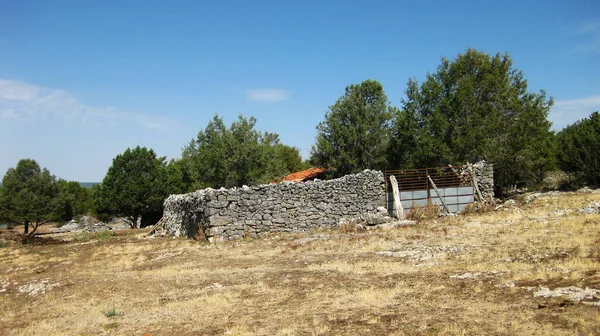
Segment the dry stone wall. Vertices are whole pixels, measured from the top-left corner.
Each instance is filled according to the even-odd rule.
[[[477,183],[482,195],[485,200],[490,201],[494,196],[494,182],[493,165],[483,160],[471,165],[474,174],[477,178]]]
[[[377,207],[385,206],[385,192],[384,175],[380,171],[366,170],[360,173],[346,176],[334,180],[291,183],[285,183],[228,189],[206,189],[183,195],[171,195],[164,203],[163,225],[167,233],[176,236],[193,237],[198,234],[206,236],[210,241],[221,241],[241,238],[245,236],[255,236],[268,232],[284,232],[305,231],[312,228],[337,226],[341,219],[360,218],[377,213]]]

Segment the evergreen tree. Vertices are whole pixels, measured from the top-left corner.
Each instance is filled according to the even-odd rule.
[[[390,125],[394,110],[390,105],[382,85],[378,82],[373,80],[366,80],[361,83],[348,86],[345,90],[345,94],[336,101],[325,115],[325,120],[318,124],[316,142],[311,151],[311,164],[332,168],[334,176],[341,176],[346,174],[355,173],[365,169],[385,169],[387,165],[386,153],[388,144]]]
[[[594,111],[590,116],[564,128],[557,136],[558,144],[558,151],[557,155],[560,168],[565,171],[577,174],[580,179],[584,182],[591,185],[600,185],[600,114]]]
[[[193,187],[198,189],[210,187],[214,188],[229,187],[267,183],[275,178],[283,176],[297,166],[297,161],[302,162],[298,151],[281,144],[277,134],[255,130],[256,121],[255,117],[245,118],[242,114],[228,129],[223,122],[222,118],[216,115],[208,124],[204,130],[200,130],[196,138],[191,141],[183,150],[182,157],[183,164],[193,184]]]
[[[169,193],[169,188],[167,172],[167,165],[164,157],[158,158],[153,150],[138,146],[133,149],[128,149],[122,154],[117,155],[113,160],[112,164],[103,180],[102,184],[94,187],[94,204],[97,211],[101,213],[125,217],[129,219],[135,226],[139,218],[148,223],[148,218],[154,219],[163,210],[163,203]]]
[[[85,188],[78,182],[59,179],[56,183],[59,192],[57,201],[57,205],[55,210],[57,214],[57,219],[61,221],[68,221],[77,216],[83,215],[91,211],[92,207],[92,194],[90,189]]]
[[[0,197],[0,204],[3,209],[3,217],[10,222],[19,223],[24,223],[24,233],[29,233],[29,225],[33,225],[32,235],[40,225],[51,220],[55,220],[57,216],[56,209],[59,191],[56,182],[56,178],[45,168],[42,169],[35,160],[29,159],[21,159],[15,168],[10,168],[4,176],[2,182],[2,187]]]
[[[484,159],[494,164],[496,185],[533,184],[541,181],[546,171],[553,168],[555,164],[554,134],[550,130],[551,123],[546,119],[553,102],[544,92],[532,93],[527,91],[527,83],[521,71],[514,68],[510,56],[499,54],[493,56],[471,49],[452,61],[444,58],[436,73],[428,74],[424,82],[420,84],[414,80],[409,80],[406,91],[407,98],[402,101],[402,111],[397,114],[394,123],[389,158],[395,168],[443,166],[449,164],[462,164],[467,161],[473,162]]]

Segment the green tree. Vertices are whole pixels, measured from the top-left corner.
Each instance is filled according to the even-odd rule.
[[[56,210],[58,219],[62,221],[70,221],[73,217],[83,215],[91,211],[92,207],[92,194],[90,189],[85,188],[78,182],[60,179],[56,182],[59,192]]]
[[[45,168],[41,169],[39,165],[35,160],[29,159],[21,159],[15,168],[10,168],[4,176],[2,182],[2,187],[0,197],[0,202],[3,209],[3,216],[8,220],[15,223],[24,223],[24,233],[29,233],[29,225],[33,225],[32,235],[40,225],[48,221],[56,219],[56,206],[59,192],[56,183],[56,178]]]
[[[588,117],[568,126],[558,133],[557,137],[558,143],[558,152],[557,154],[559,166],[562,170],[577,174],[580,179],[584,182],[591,185],[600,185],[600,113],[594,112]]]
[[[333,168],[333,175],[338,176],[358,172],[365,169],[385,169],[387,165],[387,151],[391,122],[395,109],[390,106],[382,85],[378,82],[373,80],[366,80],[359,84],[354,84],[346,87],[345,92],[325,114],[325,120],[318,124],[316,142],[311,151],[311,162],[315,165]]]
[[[179,160],[171,159],[168,163],[166,167],[167,179],[167,190],[168,194],[180,194],[185,193],[191,191],[192,187],[192,181],[187,169],[185,169],[184,161],[180,159]]]
[[[183,149],[182,160],[193,183],[193,188],[211,188],[230,187],[266,183],[278,176],[283,176],[294,163],[288,156],[288,149],[282,149],[278,134],[266,132],[260,132],[255,129],[256,121],[254,117],[246,118],[242,115],[227,128],[220,116],[216,115],[208,124],[204,130],[199,131],[198,135]]]
[[[275,147],[276,153],[281,159],[283,163],[285,172],[290,173],[300,171],[306,169],[306,166],[303,161],[298,148],[280,144]]]
[[[533,184],[541,181],[545,172],[555,166],[555,148],[554,133],[550,131],[551,123],[546,119],[554,100],[547,98],[544,91],[537,93],[528,92],[527,83],[522,72],[514,68],[512,60],[508,54],[497,54],[493,56],[470,49],[452,61],[443,57],[436,73],[428,74],[424,82],[419,84],[416,80],[409,80],[406,91],[406,98],[402,102],[402,110],[397,113],[393,125],[389,159],[392,166],[399,168],[441,166],[449,164],[462,164],[467,161],[473,162],[483,159],[494,164],[496,185],[503,187],[518,184]]]
[[[128,218],[135,227],[140,219],[153,218],[162,212],[164,201],[169,193],[166,158],[157,158],[154,150],[139,146],[133,149],[128,149],[122,154],[117,155],[113,160],[112,164],[103,180],[102,184],[94,188],[94,204],[97,211],[101,213],[119,216]]]

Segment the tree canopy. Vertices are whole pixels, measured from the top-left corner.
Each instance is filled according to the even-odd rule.
[[[311,151],[311,162],[316,165],[333,169],[333,175],[338,176],[358,172],[365,169],[387,169],[387,158],[386,153],[388,144],[391,120],[395,110],[389,103],[382,85],[374,80],[366,80],[361,83],[348,86],[345,90],[345,94],[336,101],[325,114],[325,120],[318,124],[316,142]]]
[[[138,219],[154,216],[162,211],[164,201],[171,191],[167,171],[167,164],[165,158],[158,158],[153,150],[138,146],[133,149],[128,148],[125,152],[115,157],[101,185],[95,186],[94,193],[94,204],[97,212],[126,217],[135,225]]]
[[[494,164],[496,185],[507,186],[521,183],[528,184],[539,182],[547,171],[555,166],[554,134],[550,130],[551,123],[547,119],[553,100],[547,97],[544,91],[537,93],[529,92],[522,71],[514,68],[512,60],[508,54],[497,54],[493,56],[470,49],[452,61],[444,57],[435,74],[428,74],[424,82],[420,83],[413,79],[408,80],[406,92],[407,98],[402,101],[402,107],[394,121],[389,157],[393,168],[440,166],[484,159]]]
[[[565,128],[557,135],[558,145],[558,162],[561,169],[568,172],[576,173],[582,182],[593,185],[600,185],[600,114],[594,111],[589,117],[570,125]]]
[[[45,168],[42,169],[36,161],[31,159],[21,159],[15,168],[10,168],[3,177],[0,198],[0,205],[3,209],[3,217],[7,220],[12,222],[25,224],[24,232],[28,234],[30,222],[33,226],[33,234],[39,225],[48,221],[56,219],[58,216],[56,211],[59,192],[56,182],[56,178]]]
[[[262,132],[255,130],[256,121],[254,117],[246,118],[242,115],[227,128],[221,118],[216,114],[203,131],[199,131],[197,137],[190,142],[183,150],[182,159],[193,184],[194,188],[211,188],[229,187],[267,183],[274,178],[283,176],[299,166],[302,161],[297,149],[281,144],[277,133]]]
[[[92,210],[93,203],[91,190],[83,187],[79,182],[73,181],[67,181],[63,179],[59,179],[55,182],[59,192],[56,207],[57,219],[61,221],[68,221],[77,216],[84,215]]]

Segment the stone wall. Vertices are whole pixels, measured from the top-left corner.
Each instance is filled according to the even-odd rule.
[[[486,201],[490,201],[494,196],[494,192],[493,165],[485,162],[487,161],[480,161],[471,165],[474,173],[477,178],[479,188],[483,196]]]
[[[167,233],[176,236],[193,237],[198,234],[206,236],[210,241],[220,241],[258,235],[267,232],[281,232],[304,231],[312,228],[337,226],[342,218],[363,218],[367,215],[377,213],[377,207],[385,206],[385,189],[383,172],[366,170],[360,173],[346,176],[334,180],[291,183],[285,183],[228,189],[206,189],[187,194],[169,196],[164,204],[163,224]]]

